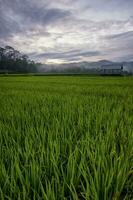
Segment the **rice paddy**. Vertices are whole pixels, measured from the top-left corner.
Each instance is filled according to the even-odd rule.
[[[0,199],[4,200],[92,200],[129,200],[133,199],[133,77],[100,77],[78,76],[21,76],[0,77]]]

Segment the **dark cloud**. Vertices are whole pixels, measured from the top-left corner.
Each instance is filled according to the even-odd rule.
[[[112,39],[110,40],[115,39],[123,39],[127,38],[125,39],[133,38],[133,31],[129,31],[121,33],[117,34],[114,34],[106,36],[106,39]]]
[[[105,42],[108,43],[108,47],[105,53],[105,49],[104,51],[106,56],[109,55],[110,55],[111,58],[116,60],[117,61],[124,61],[133,60],[133,31],[129,31],[125,32],[116,34],[111,34],[106,36],[105,38]]]
[[[14,33],[20,32],[21,30],[20,31],[20,27],[13,18],[12,20],[8,14],[8,13],[7,9],[4,9],[4,7],[0,5],[0,38],[4,38],[2,39],[9,37]]]
[[[123,52],[127,51],[127,54],[131,54],[132,51],[133,53],[133,31],[126,31],[128,32],[124,32],[122,33],[109,35],[105,37],[106,41],[108,41],[110,45],[110,47],[114,49],[115,52],[120,51],[118,52]]]
[[[126,61],[133,61],[133,54],[126,54],[128,55],[123,55],[119,57],[117,57],[118,62],[119,61],[123,61],[121,62]]]
[[[76,60],[77,58],[77,61],[79,57],[91,57],[100,55],[100,52],[98,51],[88,51],[84,52],[80,50],[72,50],[74,51],[64,52],[60,52],[54,53],[56,52],[44,53],[39,54],[33,53],[32,55],[33,57],[47,59],[57,59],[72,60]]]
[[[4,17],[3,19],[3,17],[0,13],[0,38],[4,38],[9,35],[9,32],[11,32],[10,27],[9,29],[8,23]]]
[[[26,0],[16,0],[12,1],[8,0],[1,0],[0,3],[0,37],[6,38],[11,36],[13,34],[22,33],[26,34],[29,31],[36,30],[36,29],[39,25],[44,27],[42,29],[46,29],[47,24],[48,25],[57,23],[60,20],[62,20],[70,16],[71,16],[71,12],[62,9],[54,8],[49,8],[45,5],[41,6],[39,3],[39,7],[36,1],[36,3],[32,1]],[[43,32],[45,36],[45,31],[43,31]],[[47,36],[47,31],[46,34]]]

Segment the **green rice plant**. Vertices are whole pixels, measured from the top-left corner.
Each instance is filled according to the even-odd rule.
[[[99,77],[77,76],[33,76],[23,77],[2,76],[0,79],[0,200],[17,200],[84,200],[133,200],[133,91],[133,77]]]

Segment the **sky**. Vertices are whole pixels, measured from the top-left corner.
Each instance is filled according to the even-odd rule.
[[[11,46],[23,53],[28,55],[32,59],[38,62],[47,63],[63,63],[74,62],[106,60],[117,61],[129,61],[133,60],[133,0],[0,0],[0,46],[3,47],[7,45]]]

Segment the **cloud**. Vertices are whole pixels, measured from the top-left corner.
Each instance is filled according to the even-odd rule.
[[[126,32],[125,32],[117,34],[110,35],[105,38],[108,39],[112,39],[110,40],[115,39],[127,39],[132,38],[133,40],[133,31],[128,31]]]
[[[39,1],[33,0],[0,0],[0,46],[9,45],[29,55],[33,59],[39,60],[54,59],[61,59],[68,61],[75,60],[108,59],[114,60],[115,59],[120,59],[130,57],[131,59],[133,49],[132,45],[133,37],[133,22],[132,9],[133,1],[129,0],[125,1],[126,0],[92,0],[94,1],[86,0],[37,0]]]
[[[93,51],[83,52],[81,50],[79,51],[80,50],[77,50],[73,51],[59,53],[44,53],[37,55],[38,57],[49,58],[59,58],[57,59],[62,58],[77,57],[83,56],[86,57],[95,56],[100,54],[101,53],[97,51]]]
[[[1,37],[5,38],[14,34],[21,33],[25,34],[29,31],[37,30],[38,27],[43,27],[43,29],[46,30],[47,25],[54,24],[61,20],[62,20],[70,16],[71,16],[71,12],[66,10],[55,8],[48,8],[47,6],[43,7],[39,3],[39,7],[37,3],[37,2],[25,0],[21,1],[22,0],[15,0],[12,2],[8,0],[1,0],[0,5],[1,5],[0,10],[0,28],[1,26],[0,35]],[[44,31],[42,32],[45,33]]]
[[[46,61],[50,59],[51,61],[51,59],[56,60],[61,60],[66,62],[73,61],[80,61],[80,59],[84,58],[88,58],[98,56],[102,54],[98,51],[89,51],[75,50],[71,50],[73,51],[63,52],[50,52],[46,53],[36,54],[36,52],[32,53],[32,56],[36,59],[41,59],[42,61]]]
[[[106,49],[104,49],[105,54],[110,56],[111,59],[115,59],[117,61],[122,61],[133,60],[133,47],[132,43],[133,39],[133,31],[126,31],[128,32],[124,32],[116,34],[112,34],[105,36],[105,42],[108,44]]]

